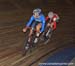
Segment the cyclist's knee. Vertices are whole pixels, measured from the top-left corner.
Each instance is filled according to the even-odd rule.
[[[39,31],[40,31],[41,25],[41,23],[40,23],[36,26],[36,30]]]

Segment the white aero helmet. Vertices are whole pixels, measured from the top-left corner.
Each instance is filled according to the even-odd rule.
[[[49,12],[48,15],[49,18],[52,18],[54,14],[53,12]]]
[[[39,8],[33,10],[33,14],[37,13],[40,14],[41,13],[41,9]]]

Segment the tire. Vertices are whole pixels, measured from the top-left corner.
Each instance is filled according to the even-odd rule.
[[[36,36],[35,35],[34,33],[31,38],[31,42],[29,44],[28,41],[29,37],[27,36],[25,39],[23,50],[23,56],[27,54],[28,51],[32,52],[32,48],[34,47],[34,40]]]
[[[23,56],[26,55],[26,54],[29,49],[29,47],[27,50],[26,46],[27,48],[28,38],[27,36],[25,39],[23,50]]]

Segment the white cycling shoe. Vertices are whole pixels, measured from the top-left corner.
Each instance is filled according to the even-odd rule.
[[[35,38],[34,43],[37,43],[38,42],[38,38]]]

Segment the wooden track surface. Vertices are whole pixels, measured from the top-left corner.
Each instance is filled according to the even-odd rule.
[[[58,52],[59,48],[67,47],[68,45],[75,44],[75,34],[74,36],[75,30],[73,29],[75,29],[74,25],[75,23],[74,21],[75,17],[74,19],[75,13],[75,9],[72,8],[74,7],[68,6],[64,6],[66,7],[60,6],[62,7],[58,6],[57,5],[56,9],[53,9],[53,7],[52,9],[53,5],[51,5],[51,10],[56,10],[57,14],[58,12],[60,17],[60,21],[57,25],[57,30],[53,33],[51,41],[46,45],[42,44],[39,44],[37,48],[34,48],[32,53],[29,53],[25,56],[21,55],[23,54],[23,45],[25,38],[25,36],[23,32],[22,33],[22,28],[23,28],[25,24],[24,25],[24,20],[21,24],[20,21],[22,20],[22,16],[24,19],[24,15],[28,17],[25,18],[28,19],[30,15],[31,11],[28,10],[28,13],[26,9],[26,13],[23,14],[23,13],[17,15],[21,15],[20,17],[16,19],[16,17],[15,19],[16,15],[13,15],[17,13],[16,11],[14,14],[12,12],[12,17],[10,17],[11,15],[10,13],[9,16],[6,17],[5,15],[1,17],[0,26],[1,24],[0,29],[0,66],[31,66],[29,65],[33,66],[37,66],[36,63],[39,62],[40,57],[41,59],[45,56],[57,50]],[[49,8],[44,7],[44,9],[43,9],[45,13],[50,10],[49,9]],[[3,14],[0,13],[2,16]],[[20,13],[19,11],[18,13]],[[5,17],[5,21],[4,19]],[[19,20],[19,24],[18,22]]]

